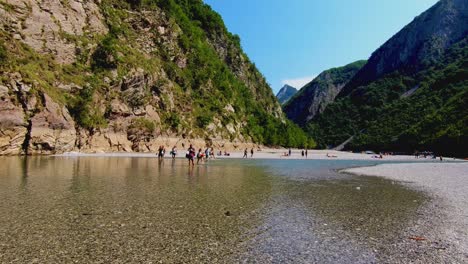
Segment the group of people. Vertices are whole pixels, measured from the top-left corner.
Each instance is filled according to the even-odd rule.
[[[158,152],[158,157],[159,159],[163,159],[166,152],[165,146],[161,145],[160,147],[159,145]],[[177,149],[175,145],[170,152],[171,157],[172,157],[174,160],[177,154]]]
[[[305,149],[301,150],[301,156],[307,158],[308,154],[308,149]],[[289,147],[288,152],[284,152],[281,156],[283,156],[288,157],[292,155],[291,147],[290,149]]]
[[[245,148],[243,158],[248,158],[248,150],[249,149]],[[254,152],[253,147],[250,151],[251,156],[250,156],[252,159]]]
[[[201,163],[199,162],[202,161],[206,161],[210,158],[215,158],[214,149],[209,147],[208,147],[203,151],[200,147],[197,153],[196,151],[192,144],[191,143],[186,153],[186,157],[188,160],[189,165],[195,166],[194,165],[194,161],[195,157],[197,160],[197,164]]]

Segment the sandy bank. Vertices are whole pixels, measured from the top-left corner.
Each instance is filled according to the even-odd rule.
[[[383,156],[383,159],[376,158],[376,154],[372,154],[354,153],[329,150],[308,150],[308,157],[302,156],[300,149],[291,149],[291,156],[284,156],[288,153],[288,149],[263,149],[259,152],[258,149],[254,149],[253,159],[316,159],[323,160],[328,159],[351,160],[372,160],[395,161],[431,161],[434,159],[428,158],[415,159],[414,156],[404,155],[395,155]],[[104,152],[98,153],[70,152],[56,156],[74,156],[109,157],[155,157],[157,153],[144,153],[122,152],[116,152],[108,153]],[[245,153],[242,151],[231,151],[229,156],[218,155],[218,151],[215,147],[216,159],[223,159],[242,158]],[[184,158],[186,150],[178,148],[177,158]],[[164,157],[169,158],[169,153],[170,149],[167,149],[167,153]],[[251,158],[250,148],[248,148],[248,158]]]
[[[442,211],[446,216],[442,221],[442,225],[438,231],[444,240],[449,242],[461,252],[468,253],[468,162],[462,163],[422,163],[414,164],[409,163],[403,164],[384,164],[372,167],[355,168],[343,170],[343,172],[359,175],[384,177],[390,179],[404,182],[412,187],[426,191],[440,203]],[[464,256],[468,259],[468,255]]]

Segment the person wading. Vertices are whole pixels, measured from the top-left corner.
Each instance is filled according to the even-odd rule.
[[[187,152],[186,157],[188,160],[189,167],[190,165],[194,166],[195,149],[193,147],[191,143],[189,148]]]

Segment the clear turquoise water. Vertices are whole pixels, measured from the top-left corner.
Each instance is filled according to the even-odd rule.
[[[298,262],[369,263],[380,259],[380,254],[392,254],[391,248],[378,254],[376,250],[392,243],[403,229],[411,225],[415,213],[427,198],[422,194],[408,189],[397,183],[373,177],[358,177],[336,173],[338,169],[357,166],[376,165],[378,161],[302,160],[219,160],[189,168],[184,160],[165,160],[159,163],[156,158],[92,157],[1,157],[0,182],[0,262],[36,262],[41,263],[64,262],[111,262],[115,263],[168,262]]]

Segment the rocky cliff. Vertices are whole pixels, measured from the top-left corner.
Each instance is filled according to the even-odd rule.
[[[386,42],[372,54],[367,63],[341,92],[339,96],[346,96],[359,86],[366,85],[387,74],[397,71],[411,75],[416,73],[427,67],[440,59],[444,56],[446,50],[451,47],[454,43],[458,42],[468,34],[468,25],[467,21],[468,11],[468,1],[464,0],[441,0],[432,7],[418,16],[411,22]]]
[[[0,0],[0,154],[48,154],[75,151],[95,152],[100,151],[155,151],[159,145],[178,145],[179,149],[194,141],[199,146],[212,145],[218,148],[233,148],[245,144],[282,144],[287,145],[304,144],[297,141],[279,142],[274,139],[284,137],[285,128],[291,131],[301,131],[285,119],[280,106],[264,78],[241,49],[239,37],[228,32],[220,16],[201,1],[156,0],[152,1],[92,0]],[[270,124],[269,137],[261,127]]]
[[[372,54],[371,58],[342,90],[333,103],[328,105],[324,112],[317,116],[307,124],[307,129],[319,142],[323,147],[334,147],[353,137],[346,147],[353,150],[400,151],[410,153],[417,150],[430,150],[447,155],[467,156],[468,142],[466,99],[468,92],[467,65],[468,37],[468,2],[464,0],[441,0],[405,27]]]
[[[328,104],[332,103],[340,91],[361,68],[367,61],[358,61],[342,67],[335,68],[324,71],[313,80],[307,84],[290,100],[285,104],[283,108],[288,118],[298,124],[303,125],[310,121],[318,114],[323,112]]]
[[[281,105],[285,103],[299,91],[295,88],[286,84],[280,89],[276,96]]]

